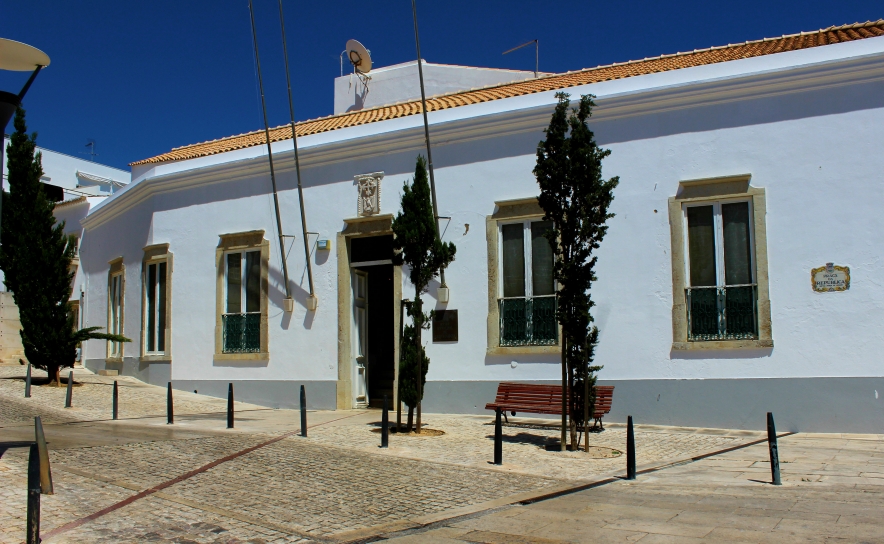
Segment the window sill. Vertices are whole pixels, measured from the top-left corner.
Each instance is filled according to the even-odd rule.
[[[254,361],[258,360],[262,361],[269,360],[269,352],[255,352],[251,353],[218,353],[214,354],[214,359],[217,361]]]
[[[486,353],[488,355],[528,354],[557,354],[561,353],[561,345],[544,345],[540,346],[536,345],[526,345],[524,346],[499,346],[487,348]]]
[[[171,355],[165,354],[153,354],[149,355],[143,355],[139,358],[141,362],[154,362],[171,363]]]
[[[717,350],[740,349],[766,349],[773,348],[773,339],[766,339],[764,340],[736,340],[714,341],[673,342],[672,346],[672,351],[706,351]]]
[[[118,357],[107,357],[105,360],[106,363],[118,363],[122,364],[123,360],[122,356]]]

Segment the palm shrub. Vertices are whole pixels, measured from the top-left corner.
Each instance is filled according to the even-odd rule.
[[[22,327],[20,333],[26,358],[35,367],[46,371],[55,385],[59,385],[59,373],[62,368],[73,367],[77,345],[88,339],[101,339],[123,342],[131,341],[123,336],[96,332],[102,327],[92,327],[76,330],[76,316],[71,310],[70,300],[72,284],[75,272],[71,270],[72,260],[76,254],[76,237],[64,235],[64,222],[57,223],[53,215],[54,203],[47,199],[40,179],[43,174],[40,153],[36,151],[36,132],[28,136],[24,110],[18,107],[14,120],[15,130],[7,147],[9,192],[3,199],[2,230],[2,245],[0,249],[0,266],[4,273],[6,286],[12,293],[19,310]]]
[[[590,311],[594,304],[590,296],[591,283],[596,280],[594,269],[597,259],[593,252],[598,248],[608,229],[606,221],[614,216],[609,210],[619,178],[602,179],[602,160],[610,155],[610,150],[599,148],[587,123],[594,106],[593,95],[582,95],[577,108],[572,109],[569,93],[557,93],[558,102],[543,140],[538,145],[534,173],[540,188],[539,204],[545,213],[544,219],[552,222],[552,228],[546,233],[555,254],[554,277],[559,284],[557,318],[562,330],[562,392],[570,391],[570,406],[563,405],[561,447],[565,450],[568,424],[566,414],[571,413],[571,444],[575,449],[577,424],[589,425],[584,419],[584,409],[592,415],[592,398],[586,398],[585,391],[592,391],[596,374],[602,367],[592,365],[599,330],[590,324],[594,321]]]
[[[405,329],[401,350],[399,385],[399,397],[408,407],[408,430],[410,431],[415,407],[417,410],[417,433],[421,431],[421,414],[420,407],[423,396],[423,388],[429,362],[421,342],[421,331],[429,327],[433,312],[423,313],[421,295],[426,292],[429,282],[454,260],[456,249],[453,243],[444,243],[440,240],[431,200],[426,161],[423,156],[418,155],[415,172],[411,185],[406,181],[403,186],[400,210],[392,223],[394,238],[394,265],[401,266],[406,264],[409,269],[409,278],[414,287],[414,299],[406,303],[407,313],[412,322]]]

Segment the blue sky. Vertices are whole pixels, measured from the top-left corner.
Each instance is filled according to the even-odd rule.
[[[38,130],[40,146],[74,155],[85,153],[87,138],[96,139],[97,161],[126,169],[128,163],[185,145],[262,128],[247,0],[60,1],[30,0],[23,2],[4,0],[0,6],[0,37],[26,42],[47,52],[53,64],[40,75],[25,100],[30,130]],[[884,18],[884,5],[879,0],[801,1],[637,1],[560,3],[510,0],[425,2],[418,0],[423,57],[431,62],[533,70],[533,48],[526,48],[502,57],[501,52],[529,40],[540,39],[540,71],[558,72],[700,48]],[[357,38],[371,50],[376,67],[403,62],[416,58],[410,0],[305,2],[284,0],[297,118],[301,120],[332,114],[334,78],[341,73],[338,56],[348,38]],[[271,126],[289,121],[279,26],[277,0],[254,0]],[[0,89],[17,92],[26,79],[26,73],[0,72]]]

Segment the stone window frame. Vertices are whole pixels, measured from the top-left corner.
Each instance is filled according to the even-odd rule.
[[[668,198],[668,208],[671,238],[672,306],[673,351],[702,351],[736,349],[766,349],[773,348],[769,286],[766,226],[766,196],[764,188],[750,186],[751,174],[738,175],[680,181],[676,196]],[[758,339],[743,340],[688,341],[688,329],[685,290],[687,282],[685,241],[686,237],[683,205],[741,198],[751,200],[753,212],[755,274],[757,289]]]
[[[108,262],[109,268],[108,272],[107,293],[107,325],[106,330],[109,334],[113,332],[112,325],[112,283],[114,277],[120,276],[120,334],[124,334],[125,328],[125,287],[126,279],[125,266],[122,255]],[[120,350],[118,356],[113,354],[112,347],[113,342],[109,340],[106,343],[106,363],[121,363],[124,356],[125,342],[120,342]]]
[[[216,251],[216,304],[215,347],[214,360],[219,361],[264,361],[269,360],[269,275],[270,241],[264,238],[265,230],[256,230],[247,232],[223,234],[219,235],[219,241]],[[260,351],[251,353],[223,353],[223,330],[222,317],[225,307],[225,255],[229,252],[259,250],[261,259],[260,298]]]
[[[498,302],[500,287],[500,274],[499,233],[501,224],[522,220],[541,220],[545,213],[538,203],[537,197],[495,201],[495,211],[492,215],[486,216],[486,230],[488,286],[487,338],[486,355],[534,354],[561,354],[561,328],[559,328],[559,343],[555,345],[500,346],[500,320]]]
[[[140,358],[141,362],[171,362],[171,352],[172,292],[173,255],[169,251],[169,243],[164,243],[147,246],[143,248],[142,272],[141,277],[142,284],[141,295],[142,308],[141,325],[141,337]],[[147,316],[147,281],[148,265],[157,264],[166,261],[166,278],[165,349],[163,353],[150,353],[146,352]]]

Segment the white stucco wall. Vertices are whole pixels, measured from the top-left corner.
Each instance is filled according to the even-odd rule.
[[[572,96],[592,92],[600,97],[591,125],[600,144],[613,151],[604,165],[605,176],[620,176],[609,233],[599,252],[594,314],[601,333],[596,362],[605,365],[600,377],[607,380],[852,377],[884,377],[879,360],[884,336],[877,325],[884,316],[881,249],[884,245],[884,218],[878,209],[884,200],[884,154],[884,37],[856,42],[571,88]],[[314,278],[320,305],[315,314],[305,311],[306,281],[290,141],[274,145],[284,232],[297,235],[287,261],[297,303],[293,315],[282,313],[281,267],[263,146],[193,160],[134,168],[135,183],[91,212],[82,250],[83,268],[88,277],[87,325],[105,325],[107,261],[122,255],[127,268],[125,333],[136,339],[140,330],[140,265],[144,245],[168,242],[174,255],[171,377],[178,380],[337,380],[336,251],[314,254]],[[487,279],[485,217],[494,212],[494,201],[535,196],[538,191],[532,172],[535,149],[554,105],[553,92],[440,111],[431,115],[434,159],[440,215],[452,217],[445,239],[457,244],[457,258],[445,275],[452,294],[448,308],[459,310],[460,342],[432,345],[428,332],[429,381],[555,380],[560,378],[559,356],[486,356]],[[774,349],[754,351],[672,352],[672,287],[667,199],[675,194],[680,180],[751,173],[751,185],[766,189],[766,219]],[[381,213],[396,213],[402,184],[413,174],[415,156],[423,150],[419,115],[301,138],[300,142],[308,227],[333,243],[346,218],[357,215],[353,175],[384,170]],[[214,362],[215,254],[219,234],[264,229],[270,243],[270,361],[260,364]],[[851,267],[852,284],[846,293],[816,294],[810,289],[810,269],[830,262]],[[86,358],[104,358],[104,343],[90,341]],[[134,343],[126,346],[126,356],[138,354]],[[434,306],[435,285],[425,299]]]

